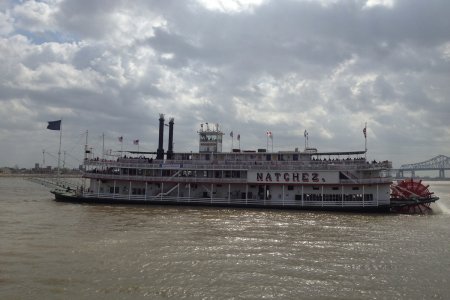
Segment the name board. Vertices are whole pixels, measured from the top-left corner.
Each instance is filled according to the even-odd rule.
[[[271,171],[249,171],[247,181],[250,183],[283,183],[287,184],[292,183],[302,183],[315,184],[326,183],[330,184],[335,183],[339,183],[339,177],[338,172],[320,171],[307,171],[303,172],[291,171],[279,171],[275,172]]]

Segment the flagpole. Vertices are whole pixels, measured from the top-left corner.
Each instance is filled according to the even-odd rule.
[[[233,152],[234,144],[234,133],[235,132],[231,131],[230,136],[232,137],[232,141],[231,152]]]
[[[367,123],[366,121],[364,130],[365,142],[365,159],[367,156]]]
[[[59,143],[58,158],[57,175],[57,182],[59,185],[60,177],[60,160],[61,152],[62,130],[62,120],[61,118],[60,127],[60,138]]]
[[[89,159],[88,152],[88,130],[86,130],[85,145],[85,150],[83,166],[83,172],[86,172],[86,166],[88,157]],[[86,186],[86,178],[87,177],[83,176],[83,180],[81,190],[81,194],[85,194],[84,193]]]
[[[105,154],[104,143],[105,135],[106,134],[102,133],[102,161],[104,158],[104,152]]]
[[[272,149],[272,154],[273,152],[273,135],[271,135]]]

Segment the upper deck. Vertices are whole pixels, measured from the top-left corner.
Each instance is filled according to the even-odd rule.
[[[119,168],[142,169],[178,169],[201,170],[295,170],[299,171],[304,170],[388,170],[392,168],[392,163],[388,161],[384,161],[380,162],[374,161],[369,162],[363,157],[364,151],[342,152],[303,153],[305,152],[288,151],[275,153],[259,152],[239,152],[217,153],[178,153],[174,154],[174,159],[166,160],[159,160],[140,155],[136,155],[133,157],[121,157],[114,160],[86,159],[84,164],[88,168]]]

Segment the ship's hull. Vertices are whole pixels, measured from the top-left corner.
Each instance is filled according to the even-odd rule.
[[[246,203],[238,200],[225,202],[215,201],[211,201],[207,199],[171,198],[151,199],[144,200],[130,199],[120,199],[108,197],[85,197],[85,196],[53,191],[52,193],[55,195],[55,201],[60,202],[87,204],[109,204],[132,205],[164,205],[187,206],[223,207],[242,208],[284,209],[295,210],[328,211],[359,212],[366,212],[385,213],[390,212],[390,205],[370,206],[340,206],[336,205],[330,206],[326,205],[322,206],[312,206],[297,204],[263,203],[248,202]]]

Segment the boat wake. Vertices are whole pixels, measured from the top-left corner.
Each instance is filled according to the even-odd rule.
[[[450,208],[448,208],[442,201],[440,202],[436,202],[436,204],[438,208],[443,214],[450,215]]]

